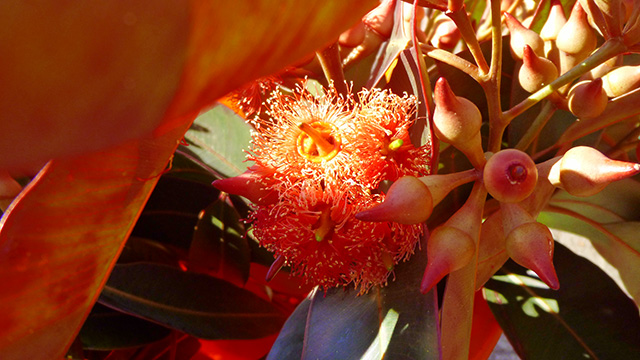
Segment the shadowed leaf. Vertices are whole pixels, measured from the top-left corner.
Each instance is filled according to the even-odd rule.
[[[530,272],[510,262],[491,280],[486,285],[485,294],[496,317],[519,356],[525,359],[631,359],[640,356],[640,320],[637,307],[616,285],[610,278],[590,262],[576,255],[561,245],[556,245],[554,262],[561,286],[556,292],[550,289]]]
[[[201,274],[186,272],[159,264],[139,263],[135,264],[116,265],[100,297],[100,303],[135,315],[140,316],[204,339],[247,339],[263,337],[278,332],[284,321],[284,316],[272,304],[250,292],[225,281]]]
[[[207,273],[241,286],[245,284],[249,277],[251,253],[244,228],[235,209],[221,198],[210,205],[201,213],[196,227],[193,233],[193,238],[189,252],[189,270]]]
[[[152,323],[145,320],[118,312],[97,304],[85,322],[80,332],[79,336],[84,348],[92,350],[111,350],[146,345],[167,337],[172,330]]]

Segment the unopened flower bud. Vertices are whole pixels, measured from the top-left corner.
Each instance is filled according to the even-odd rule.
[[[520,69],[518,76],[519,82],[523,89],[531,93],[532,93],[549,84],[558,77],[558,71],[555,64],[546,58],[537,56],[529,46],[525,45],[523,52],[523,64]]]
[[[449,50],[453,49],[460,40],[461,36],[460,32],[455,23],[450,18],[446,17],[442,17],[437,20],[435,27],[435,30],[431,39],[431,44],[435,47],[443,49]]]
[[[3,213],[5,211],[13,200],[22,190],[22,186],[11,176],[6,172],[0,170],[0,209]]]
[[[611,98],[623,95],[639,87],[640,85],[640,66],[636,65],[637,66],[622,66],[612,70],[602,77],[603,84],[602,86],[607,95]]]
[[[561,29],[567,21],[562,5],[561,0],[552,0],[551,5],[547,19],[543,27],[540,32],[540,37],[545,41],[552,41],[556,39]]]
[[[507,12],[503,12],[506,22],[506,26],[508,27],[510,35],[510,44],[512,56],[518,59],[523,59],[523,50],[525,45],[529,45],[534,52],[539,56],[544,56],[544,42],[540,36],[535,32],[523,26],[517,19]]]
[[[362,22],[369,28],[377,33],[383,38],[388,38],[392,32],[394,20],[393,14],[395,6],[395,0],[383,0],[379,5],[368,13],[362,18]]]
[[[395,0],[384,0],[383,2],[364,16],[361,21],[364,31],[363,38],[351,52],[347,54],[343,60],[343,66],[346,66],[367,56],[378,49],[384,40],[388,39],[392,31],[394,20],[393,14],[395,6]],[[347,36],[353,35],[355,37],[358,33],[344,35]],[[353,42],[358,41],[354,37]],[[343,41],[347,41],[346,37]]]
[[[361,44],[364,40],[366,31],[365,26],[363,22],[359,22],[351,28],[344,32],[339,36],[338,43],[342,46],[349,48],[353,48]]]
[[[427,241],[427,250],[428,262],[421,285],[421,292],[426,293],[440,280],[447,274],[463,267],[473,259],[476,251],[476,245],[479,237],[486,194],[482,187],[481,182],[476,182],[465,204],[442,225],[434,230]]]
[[[283,255],[278,255],[274,260],[274,261],[269,268],[264,279],[268,282],[272,280],[278,273],[282,268],[285,265],[286,259]]]
[[[535,221],[531,215],[518,204],[501,204],[502,219],[504,232],[506,236],[505,244],[507,253],[515,262],[535,272],[551,289],[559,289],[559,282],[553,265],[554,239],[548,227]]]
[[[428,187],[417,178],[412,176],[406,176],[400,178],[393,183],[389,189],[383,202],[371,208],[356,214],[356,218],[362,221],[377,222],[396,222],[402,224],[416,224],[421,223],[427,220],[431,214],[433,207],[432,195]]]
[[[501,202],[518,202],[523,200],[531,194],[536,186],[538,175],[537,169],[535,164],[528,154],[516,149],[505,149],[491,156],[484,168],[483,174],[484,186],[492,197]]]
[[[569,18],[558,34],[556,40],[556,46],[562,51],[566,53],[580,58],[580,60],[585,58],[595,49],[597,41],[595,30],[589,25],[586,12],[583,9],[579,2],[576,2],[573,8]]]
[[[439,78],[436,83],[434,93],[435,108],[433,117],[435,133],[439,139],[452,145],[464,153],[471,162],[475,168],[481,168],[484,164],[485,160],[481,144],[480,129],[482,123],[482,119],[480,111],[474,103],[462,97],[456,96],[451,89],[445,78]]]
[[[599,78],[590,82],[589,80],[582,81],[574,85],[570,90],[568,96],[568,106],[571,112],[577,117],[582,119],[595,117],[601,114],[604,110],[608,102],[608,97],[602,86],[602,79]]]
[[[428,263],[421,284],[421,292],[426,293],[445,276],[453,271],[459,270],[470,262],[473,258],[475,254],[475,241],[470,235],[463,231],[454,227],[444,226],[440,226],[433,231],[427,241],[427,249]]]
[[[581,79],[588,80],[593,80],[602,77],[606,74],[613,70],[616,66],[621,57],[619,56],[615,56],[602,63],[581,77]]]
[[[430,175],[419,178],[429,189],[431,193],[433,201],[433,206],[435,206],[443,199],[454,189],[463,184],[476,180],[481,176],[481,172],[475,169],[471,169],[466,171],[448,174],[442,174]]]
[[[563,157],[552,166],[549,175],[549,181],[555,186],[562,188],[572,195],[577,196],[588,196],[595,195],[606,187],[609,183],[629,177],[634,175],[640,173],[640,164],[610,159],[597,150],[593,148],[585,146],[579,146],[571,149],[564,154]]]
[[[269,176],[273,174],[273,171],[254,165],[242,174],[238,176],[224,179],[215,180],[212,184],[217,189],[228,193],[242,196],[254,203],[260,205],[267,205],[277,202],[278,198],[278,192],[270,188],[270,181]]]

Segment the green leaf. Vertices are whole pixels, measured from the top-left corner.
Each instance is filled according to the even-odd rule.
[[[616,285],[609,277],[589,261],[574,254],[562,245],[556,245],[554,262],[561,285],[558,291],[551,290],[532,273],[511,262],[507,263],[503,269],[486,284],[485,295],[494,314],[519,356],[524,359],[635,359],[640,357],[640,318],[637,307]]]
[[[208,185],[218,178],[215,175],[217,172],[193,156],[186,153],[180,148],[175,152],[170,171],[164,177],[178,177],[187,180],[191,180],[199,183]]]
[[[135,226],[132,235],[142,237],[187,249],[191,242],[193,230],[197,223],[199,213],[217,199],[219,195],[219,191],[210,185],[190,180],[168,176],[163,176],[158,183]]]
[[[222,198],[209,205],[201,214],[193,234],[193,238],[189,252],[189,270],[208,273],[240,285],[244,285],[249,277],[251,254],[244,227],[240,222],[239,216],[233,207]]]
[[[131,236],[127,241],[118,259],[118,263],[149,262],[158,263],[173,266],[179,266],[180,258],[174,249],[172,249],[160,242],[150,239],[133,236]]]
[[[171,333],[170,329],[163,327],[142,319],[109,309],[97,303],[80,331],[79,337],[82,344],[85,349],[94,350],[110,350],[141,346],[149,344],[165,338]]]
[[[184,136],[189,146],[182,146],[181,151],[193,156],[226,177],[236,176],[244,172],[247,168],[246,159],[246,154],[243,150],[248,149],[251,140],[250,131],[251,127],[247,124],[243,118],[224,105],[218,103],[215,107],[199,116]]]
[[[383,359],[439,359],[437,298],[434,291],[424,295],[420,293],[419,288],[426,260],[426,254],[421,252],[414,255],[410,262],[398,265],[395,274],[396,278],[388,287],[372,289],[369,293],[360,296],[352,289],[333,289],[326,292],[316,290],[298,306],[283,328],[267,359],[287,360],[292,359]]]
[[[201,274],[182,271],[178,269],[157,264],[139,263],[135,264],[116,265],[100,297],[100,303],[119,310],[142,317],[200,338],[209,339],[249,339],[263,337],[278,332],[284,321],[283,315],[274,305],[250,292],[225,281]]]
[[[554,196],[546,210],[540,214],[538,220],[555,229],[563,231],[554,233],[556,240],[567,246],[576,253],[587,258],[600,267],[618,284],[620,288],[632,297],[636,303],[640,305],[640,245],[637,241],[637,235],[640,230],[640,222],[624,220],[637,220],[640,207],[640,183],[632,179],[628,179],[611,184],[597,195],[585,198],[577,198],[561,192]]]

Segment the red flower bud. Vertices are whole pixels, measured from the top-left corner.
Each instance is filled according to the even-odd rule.
[[[513,149],[505,149],[495,154],[489,158],[483,172],[483,178],[485,187],[491,196],[501,202],[518,202],[523,200],[531,194],[536,186],[538,174],[535,164],[527,154],[519,150]]]
[[[555,186],[562,188],[572,195],[577,196],[588,196],[595,195],[606,187],[609,183],[629,177],[634,175],[640,173],[640,164],[615,160],[610,159],[594,148],[583,146],[579,146],[571,149],[564,154],[562,158],[553,165],[549,174],[549,181]]]
[[[274,203],[278,201],[278,193],[270,187],[271,180],[269,178],[273,171],[254,165],[242,174],[238,176],[224,179],[215,180],[212,184],[217,189],[228,193],[242,196],[254,203],[260,205],[266,205]]]
[[[480,111],[474,103],[462,97],[456,96],[451,89],[446,79],[442,78],[437,80],[434,91],[435,108],[433,117],[435,133],[439,139],[452,145],[465,154],[476,168],[482,168],[485,162],[484,156],[481,143],[480,130],[482,123],[482,119]]]
[[[479,237],[486,194],[480,182],[476,182],[469,197],[463,206],[441,226],[435,229],[427,241],[427,250],[428,262],[421,285],[421,292],[426,293],[441,279],[447,274],[463,267],[473,259],[476,252],[476,245]]]
[[[363,22],[359,22],[351,28],[344,32],[339,36],[338,43],[342,46],[346,47],[351,48],[355,47],[361,44],[364,40],[366,31],[365,26]]]
[[[506,250],[508,255],[517,263],[535,272],[540,278],[544,282],[552,289],[559,289],[559,284],[553,263],[554,241],[553,237],[549,229],[544,225],[535,221],[531,215],[518,204],[509,204],[503,203],[501,206],[503,228],[506,235]]]
[[[523,59],[523,50],[525,45],[529,45],[534,52],[539,56],[544,56],[544,42],[540,36],[535,32],[523,26],[517,19],[505,11],[504,14],[507,28],[509,29],[510,36],[510,42],[511,52],[513,57],[519,59]]]
[[[543,27],[540,32],[541,38],[546,41],[552,41],[556,39],[561,29],[567,21],[562,5],[561,0],[551,0],[551,7],[547,19]]]
[[[450,50],[454,48],[461,38],[460,32],[456,25],[450,18],[446,17],[441,17],[438,21],[435,26],[435,30],[432,37],[430,42],[433,46],[438,48]]]
[[[523,64],[520,69],[518,76],[519,82],[523,89],[531,93],[532,93],[549,84],[558,77],[558,71],[555,64],[551,61],[545,58],[536,55],[529,45],[525,45],[523,52]]]
[[[402,224],[417,224],[426,221],[431,214],[433,207],[433,202],[431,193],[428,187],[415,177],[409,176],[405,176],[400,178],[392,184],[387,193],[383,202],[368,209],[360,212],[356,214],[356,218],[362,221],[377,222],[396,222]]]
[[[393,28],[394,20],[393,14],[395,6],[395,0],[384,0],[378,6],[368,13],[362,18],[362,22],[368,27],[380,35],[384,39],[388,38],[391,34]]]
[[[595,31],[588,22],[587,15],[580,4],[580,2],[576,2],[568,20],[557,35],[556,42],[557,47],[562,51],[566,53],[577,57],[581,60],[585,58],[595,49],[597,41]]]
[[[589,80],[579,82],[570,89],[568,96],[568,106],[571,112],[579,118],[591,118],[600,115],[604,110],[608,102],[608,98],[603,86],[602,79],[599,78],[590,82]]]
[[[640,85],[640,66],[622,66],[612,70],[602,77],[603,84],[602,86],[607,95],[612,98],[623,95],[636,88]]]
[[[454,189],[459,186],[466,183],[477,180],[481,176],[481,172],[475,169],[471,169],[466,171],[448,174],[427,175],[419,179],[427,186],[431,193],[433,201],[433,206],[435,206],[443,199]]]
[[[453,271],[459,270],[466,265],[473,259],[475,252],[475,241],[469,234],[455,227],[444,226],[440,226],[433,231],[427,242],[428,263],[421,284],[421,292],[426,293],[446,275]]]

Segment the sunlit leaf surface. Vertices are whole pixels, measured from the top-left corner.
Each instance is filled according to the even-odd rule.
[[[184,136],[188,146],[181,146],[181,150],[201,161],[214,169],[223,176],[236,176],[245,171],[249,164],[245,163],[246,155],[244,151],[249,148],[251,138],[250,133],[250,126],[239,116],[235,112],[224,105],[219,104],[210,110],[200,115]]]

